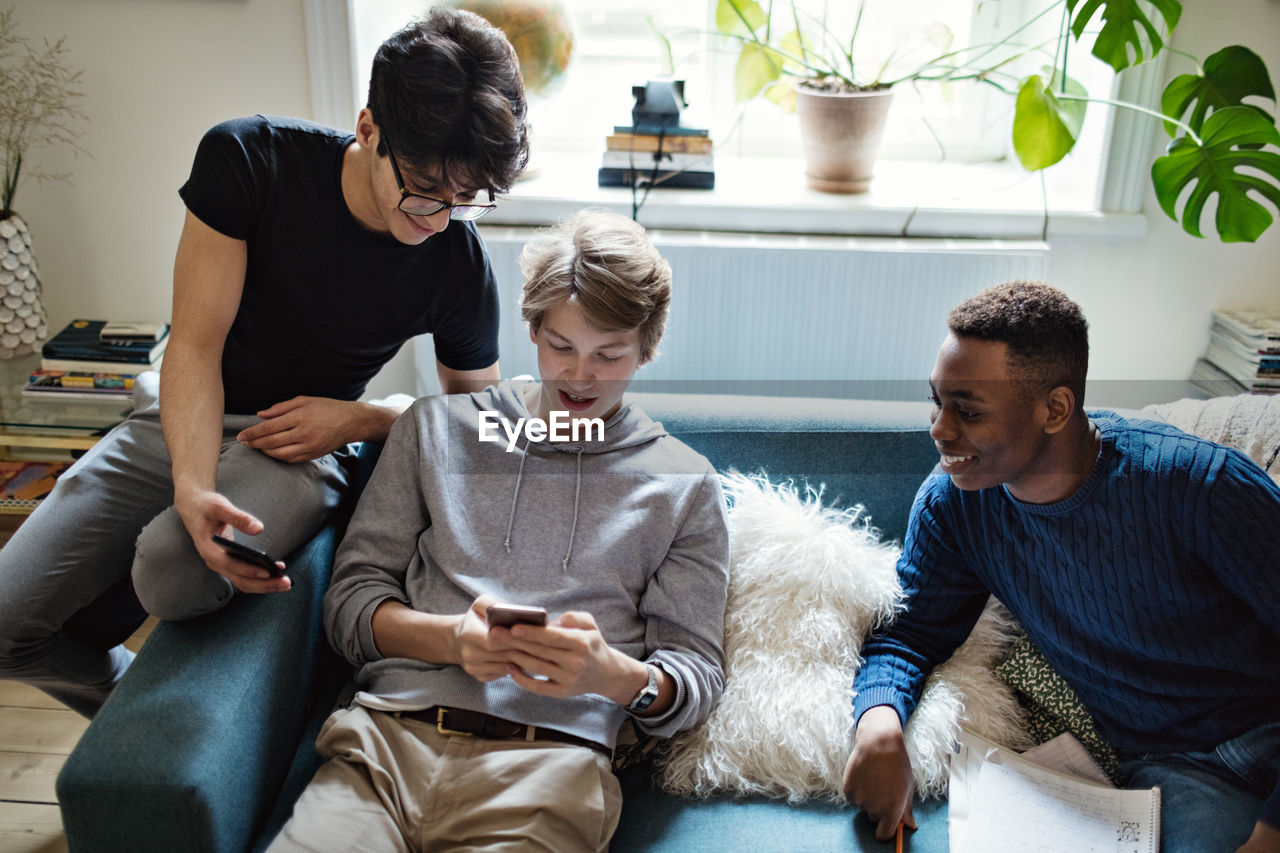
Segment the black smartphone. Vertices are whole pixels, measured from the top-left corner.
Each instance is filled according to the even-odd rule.
[[[511,627],[517,624],[527,624],[541,626],[545,626],[547,619],[547,611],[543,608],[501,603],[496,603],[488,606],[486,613],[486,620],[490,627]]]
[[[275,577],[285,577],[286,571],[276,564],[276,560],[265,552],[255,548],[215,534],[211,539],[217,544],[223,548],[227,553],[240,560],[265,569]]]

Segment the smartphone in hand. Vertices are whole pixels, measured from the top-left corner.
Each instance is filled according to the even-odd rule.
[[[545,626],[547,621],[547,611],[541,607],[534,607],[502,603],[496,603],[488,606],[486,613],[486,621],[490,627],[505,627],[509,628],[517,624],[527,624],[541,626]]]
[[[212,538],[213,542],[221,547],[230,555],[240,560],[265,569],[274,577],[286,577],[286,571],[276,564],[276,560],[265,552],[258,549],[215,534]]]

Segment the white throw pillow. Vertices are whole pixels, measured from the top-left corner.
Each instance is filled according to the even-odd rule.
[[[729,500],[731,563],[725,634],[726,690],[704,725],[673,738],[659,759],[661,785],[678,795],[705,796],[718,792],[765,795],[799,801],[813,796],[843,803],[843,770],[853,745],[852,684],[864,636],[900,608],[901,593],[896,574],[897,545],[883,543],[861,506],[839,511],[822,505],[820,492],[732,472],[721,477]],[[992,672],[1010,638],[1013,620],[986,614],[967,643],[931,676],[906,733],[918,789],[927,796],[945,794],[950,750],[961,724],[997,742],[1017,749],[1026,743],[1020,710],[1011,692]]]

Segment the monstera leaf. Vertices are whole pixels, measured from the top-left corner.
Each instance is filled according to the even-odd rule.
[[[1198,133],[1210,111],[1242,105],[1245,97],[1258,96],[1275,100],[1275,94],[1265,64],[1258,55],[1246,47],[1235,45],[1221,49],[1205,60],[1203,74],[1183,74],[1173,79],[1163,93],[1161,107],[1163,114],[1180,119],[1191,109],[1187,123]],[[1165,121],[1165,127],[1170,136],[1176,135],[1176,125]]]
[[[1161,208],[1173,219],[1178,220],[1177,203],[1184,190],[1191,185],[1180,222],[1187,233],[1200,238],[1199,222],[1205,205],[1211,195],[1217,194],[1216,229],[1224,242],[1253,242],[1274,221],[1271,212],[1248,194],[1252,190],[1280,209],[1280,154],[1255,148],[1261,145],[1280,145],[1280,130],[1258,110],[1243,105],[1217,109],[1204,121],[1200,143],[1185,135],[1174,139],[1152,168],[1152,179]],[[1237,170],[1243,167],[1251,171],[1243,173]]]
[[[1017,95],[1013,125],[1013,144],[1020,161],[1027,170],[1033,171],[1046,168],[1060,161],[1074,146],[1083,122],[1086,105],[1085,101],[1061,99],[1053,93],[1062,90],[1060,74],[1056,70],[1048,80],[1038,75],[1032,75],[1023,82]],[[1066,78],[1065,92],[1081,97],[1087,97],[1087,92],[1081,84],[1070,78]]]
[[[1093,48],[1093,55],[1111,65],[1117,73],[1130,65],[1129,46],[1133,46],[1135,58],[1132,64],[1137,64],[1154,55],[1162,48],[1163,42],[1158,30],[1137,0],[1067,0],[1067,7],[1073,15],[1071,29],[1078,41],[1089,23],[1100,9],[1103,23]],[[1181,4],[1176,0],[1146,0],[1163,18],[1168,31],[1172,31],[1180,20]],[[1150,44],[1150,53],[1144,56],[1142,35],[1144,31]]]

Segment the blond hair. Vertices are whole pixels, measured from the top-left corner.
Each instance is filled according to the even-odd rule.
[[[525,277],[520,313],[536,335],[547,312],[565,300],[577,306],[592,325],[605,332],[639,330],[641,363],[648,362],[657,355],[657,345],[662,336],[670,303],[671,275],[669,264],[652,244],[643,227],[619,214],[588,208],[544,230],[524,247],[519,262]]]

